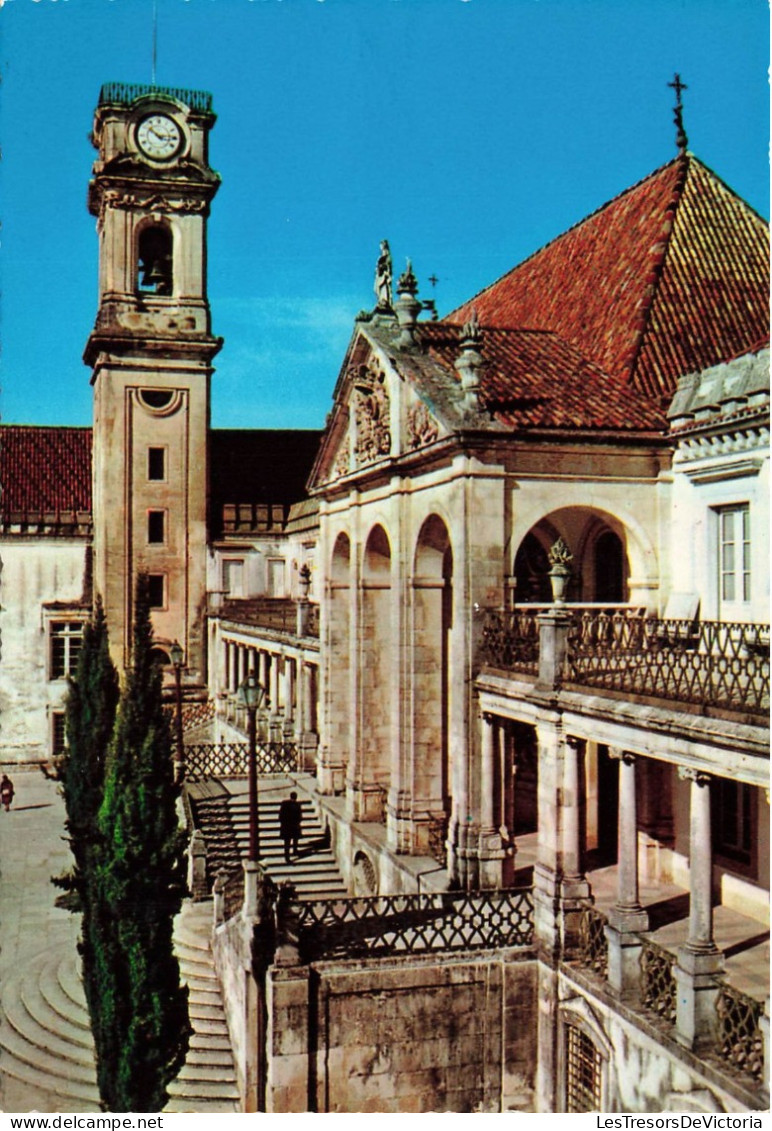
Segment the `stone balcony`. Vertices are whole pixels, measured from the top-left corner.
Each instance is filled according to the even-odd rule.
[[[624,694],[713,710],[740,713],[764,725],[769,715],[769,625],[662,619],[645,615],[645,610],[632,606],[554,605],[551,611],[567,618],[567,642],[560,683],[565,687],[589,688],[613,694]],[[539,676],[542,627],[539,608],[523,606],[513,610],[480,610],[481,624],[477,657],[478,667],[534,676]]]

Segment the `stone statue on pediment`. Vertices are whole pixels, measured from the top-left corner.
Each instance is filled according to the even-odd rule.
[[[380,254],[376,265],[374,289],[377,301],[375,310],[392,311],[392,282],[393,274],[391,254],[388,241],[383,239],[380,246]]]

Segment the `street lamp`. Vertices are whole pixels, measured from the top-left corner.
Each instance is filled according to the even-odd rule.
[[[255,863],[259,860],[259,832],[256,737],[256,715],[265,698],[265,690],[256,677],[254,671],[250,671],[246,679],[239,687],[238,700],[246,708],[248,716],[249,761],[248,780],[249,824],[249,840],[248,861]]]
[[[184,651],[176,639],[170,648],[170,656],[175,675],[175,689],[176,705],[175,728],[176,745],[175,756],[175,779],[178,784],[182,782],[184,774],[183,726],[182,721],[182,696],[181,677],[183,665]]]

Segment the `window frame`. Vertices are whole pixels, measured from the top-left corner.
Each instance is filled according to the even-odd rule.
[[[166,610],[168,607],[168,576],[164,573],[148,573],[148,595],[149,607],[151,611],[158,610]],[[151,591],[153,581],[160,581],[162,592],[161,603],[153,603],[153,599]]]
[[[51,614],[47,617],[46,630],[47,654],[47,677],[49,681],[64,680],[74,675],[77,668],[78,658],[82,647],[85,619],[71,615]],[[61,641],[63,645],[61,672],[54,656],[55,641]],[[57,631],[57,626],[61,626],[62,632]],[[73,649],[75,641],[78,645]]]
[[[719,613],[735,608],[746,612],[753,598],[752,534],[750,501],[746,500],[716,506],[712,508],[715,519],[716,585]],[[727,525],[730,517],[734,520],[731,535],[727,537]],[[727,596],[727,583],[730,579],[732,584],[732,594]],[[731,548],[731,566],[727,566],[728,552]]]
[[[167,482],[167,462],[168,452],[165,446],[150,445],[147,450],[147,482]],[[161,464],[161,475],[156,475],[151,474],[152,470],[151,464],[153,456],[160,458]]]
[[[168,530],[167,515],[166,509],[160,508],[150,508],[147,512],[147,544],[165,546],[167,543],[167,534]],[[153,537],[159,532],[153,530],[153,524],[159,520],[160,518],[160,537]]]

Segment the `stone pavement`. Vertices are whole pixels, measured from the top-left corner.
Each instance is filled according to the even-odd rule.
[[[64,810],[57,786],[35,771],[11,771],[17,793],[10,813],[0,812],[0,999],[3,1008],[0,1029],[0,1108],[7,1112],[98,1112],[94,1057],[76,947],[80,918],[54,906],[59,891],[50,882],[50,877],[67,869],[71,860],[63,829]],[[175,937],[183,975],[190,988],[190,1013],[195,1032],[186,1064],[174,1086],[168,1111],[218,1112],[239,1110],[231,1050],[209,947],[211,904],[186,904],[176,924]]]

